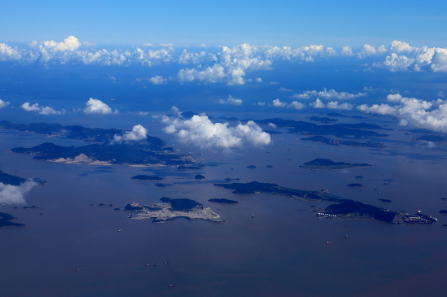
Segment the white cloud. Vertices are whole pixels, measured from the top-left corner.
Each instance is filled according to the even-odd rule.
[[[326,108],[330,109],[345,110],[352,110],[354,106],[352,104],[348,103],[338,104],[340,103],[336,101],[332,101],[328,103],[327,102]]]
[[[145,128],[141,125],[135,125],[132,130],[133,131],[126,131],[122,136],[116,135],[114,135],[114,142],[118,142],[119,143],[123,141],[127,142],[132,141],[139,141],[147,138],[147,129]]]
[[[22,104],[21,108],[27,111],[37,111],[39,114],[44,115],[60,115],[65,113],[66,112],[63,108],[62,111],[57,111],[55,110],[51,107],[40,107],[38,103],[36,103],[32,105],[31,106],[29,102],[24,102],[26,103]]]
[[[315,102],[309,104],[311,107],[316,108],[324,108],[325,106],[319,98],[317,98]]]
[[[360,59],[370,56],[374,56],[376,54],[376,50],[375,47],[367,44],[365,44],[362,50],[362,51],[357,54]]]
[[[395,40],[391,44],[391,50],[399,53],[404,52],[410,52],[414,50],[415,48],[412,47],[407,43]]]
[[[265,106],[265,102],[258,102],[256,103],[260,106]]]
[[[113,113],[117,114],[119,110],[112,111],[112,110],[109,106],[98,99],[90,98],[86,103],[86,107],[83,111],[87,114],[109,114]]]
[[[354,94],[346,92],[338,92],[333,89],[328,90],[325,88],[321,91],[317,92],[316,90],[310,91],[306,91],[301,94],[295,94],[291,97],[297,99],[310,99],[313,97],[320,97],[324,99],[330,100],[331,99],[348,100],[355,99],[359,97],[363,97],[367,95],[368,94],[359,92],[358,94]]]
[[[29,180],[17,186],[11,185],[6,185],[0,182],[0,203],[5,204],[21,204],[21,205],[25,204],[25,202],[24,195],[30,191],[33,188],[38,185],[37,183],[31,180]]]
[[[183,143],[198,146],[202,148],[215,148],[226,149],[241,148],[246,145],[259,146],[267,145],[271,143],[270,135],[262,130],[254,121],[248,121],[247,125],[239,124],[234,127],[229,127],[229,123],[214,123],[204,114],[199,115],[194,115],[191,119],[183,120],[179,118],[175,118],[164,116],[162,121],[166,124],[164,131],[169,134],[173,134]]]
[[[171,43],[161,43],[160,46],[167,47],[172,47],[175,45]]]
[[[270,84],[275,85],[281,84],[278,82],[271,81]]]
[[[0,99],[0,108],[3,108],[9,105],[10,103],[11,102],[6,102]]]
[[[203,47],[207,47],[207,45],[203,43],[202,42],[200,46]]]
[[[348,46],[346,46],[342,48],[341,55],[345,57],[348,56],[353,56],[353,54],[352,49]]]
[[[257,79],[256,77],[256,82],[258,83],[262,83],[262,78],[258,77]]]
[[[278,91],[283,92],[292,92],[293,90],[282,87],[278,89]]]
[[[153,44],[149,43],[144,43],[143,46],[149,46],[149,47],[153,46]]]
[[[167,79],[163,78],[163,76],[162,76],[156,75],[158,76],[151,77],[149,80],[150,83],[155,85],[159,85],[163,84],[167,82]]]
[[[288,105],[284,102],[282,102],[278,99],[274,99],[272,102],[273,106],[276,107],[285,107]]]
[[[22,59],[22,55],[19,50],[15,47],[8,46],[8,45],[4,43],[0,43],[0,60],[3,61],[20,60]]]
[[[219,104],[226,104],[237,105],[241,105],[243,101],[241,100],[243,99],[237,99],[233,98],[230,94],[228,98],[229,99],[223,100],[225,99],[220,99],[219,102]]]
[[[273,123],[269,123],[268,126],[274,129],[278,128],[276,127],[278,126]]]

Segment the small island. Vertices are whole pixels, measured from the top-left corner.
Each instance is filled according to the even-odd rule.
[[[198,180],[203,179],[205,179],[205,176],[198,174],[197,176],[196,174],[194,178]]]
[[[447,210],[443,210],[439,211],[439,213],[443,214],[447,214]]]
[[[388,199],[377,199],[380,201],[388,203],[391,203],[392,201]]]
[[[238,201],[230,200],[231,199],[219,198],[213,198],[208,200],[210,202],[211,202],[223,204],[238,204]]]
[[[254,165],[250,165],[246,167],[249,169],[256,169],[256,166]]]
[[[163,180],[163,178],[159,176],[155,175],[150,175],[152,176],[146,175],[136,175],[138,176],[134,176],[130,178],[135,180],[150,181],[158,181]]]
[[[126,205],[125,210],[130,211],[137,211],[136,215],[129,214],[129,218],[150,220],[154,223],[163,223],[178,218],[185,218],[189,220],[206,220],[211,222],[220,223],[226,222],[220,218],[220,216],[209,208],[204,208],[202,204],[193,200],[185,198],[173,199],[166,197],[161,197],[161,203],[154,203],[150,205],[141,205],[138,203],[131,203]]]
[[[299,140],[318,142],[324,143],[329,145],[340,146],[338,145],[355,146],[359,147],[378,148],[386,148],[386,146],[380,143],[372,142],[363,142],[346,140],[334,139],[328,137],[322,136],[316,135],[318,136],[304,137]]]
[[[358,183],[352,183],[347,185],[348,187],[352,187],[356,188],[363,187],[363,185]]]
[[[329,159],[323,159],[319,158],[303,164],[305,165],[301,166],[301,168],[316,170],[332,170],[345,169],[354,168],[371,167],[372,165],[365,163],[358,164],[356,163],[350,164],[352,163],[339,162],[335,162]]]
[[[25,225],[23,224],[11,222],[13,220],[18,219],[13,216],[9,214],[1,212],[0,213],[0,228],[7,227],[20,227]]]

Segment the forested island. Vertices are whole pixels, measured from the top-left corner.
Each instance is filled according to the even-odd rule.
[[[361,164],[353,163],[354,164],[343,162],[335,162],[329,159],[323,159],[319,158],[308,162],[304,163],[304,165],[299,167],[308,169],[319,170],[336,170],[341,169],[356,168],[367,167],[371,167],[372,165],[365,163],[359,163]]]
[[[223,204],[237,204],[240,202],[224,198],[213,198],[208,200],[210,202],[211,202]]]
[[[308,137],[304,137],[299,140],[318,142],[324,143],[329,145],[340,146],[338,145],[354,146],[361,147],[380,148],[386,148],[386,146],[380,143],[374,142],[365,142],[353,141],[347,140],[333,139],[323,136],[321,136],[317,135],[317,136]]]
[[[155,175],[150,175],[152,176],[146,175],[136,175],[138,176],[134,176],[130,178],[135,180],[150,181],[158,181],[163,180],[163,178],[159,176]]]

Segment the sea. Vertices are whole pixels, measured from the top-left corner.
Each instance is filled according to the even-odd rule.
[[[24,209],[22,205],[0,205],[0,211],[11,214],[26,227],[0,229],[0,296],[16,297],[41,296],[108,296],[322,296],[443,296],[447,289],[447,226],[447,216],[437,213],[447,207],[446,178],[447,174],[446,145],[414,142],[396,119],[367,115],[368,119],[339,118],[339,122],[357,123],[361,121],[378,124],[394,130],[385,131],[390,137],[371,140],[383,143],[388,147],[381,149],[331,145],[301,140],[301,135],[285,133],[272,135],[273,144],[262,148],[248,147],[231,151],[211,150],[182,144],[173,136],[162,132],[163,125],[151,116],[138,116],[129,112],[116,115],[102,116],[82,115],[46,118],[40,121],[76,124],[93,127],[130,129],[137,124],[145,125],[150,135],[160,137],[177,149],[190,153],[206,166],[198,170],[180,170],[171,166],[143,168],[138,167],[67,164],[36,160],[32,156],[12,153],[11,148],[35,146],[48,141],[61,145],[85,145],[85,142],[15,131],[0,131],[0,169],[9,174],[27,178],[37,177],[49,182],[25,194],[26,205],[37,207]],[[431,225],[395,225],[373,220],[318,219],[314,210],[329,205],[324,202],[294,200],[284,196],[265,194],[238,195],[213,184],[223,183],[225,178],[239,178],[241,182],[260,181],[297,189],[314,190],[328,189],[331,194],[377,206],[411,212],[421,210],[438,218],[438,222]],[[193,199],[212,209],[228,222],[220,224],[199,220],[176,219],[162,224],[130,219],[122,207],[131,202],[146,204],[158,202],[161,197]],[[340,170],[307,170],[299,166],[316,158],[326,158],[337,162],[370,163],[372,167]],[[322,114],[300,113],[276,114],[214,111],[207,114],[214,116],[261,119],[278,117],[309,121],[308,116]],[[130,179],[137,174],[160,175],[167,186],[159,189],[154,182],[143,182]],[[225,198],[238,201],[235,205],[222,205],[209,202],[210,198]],[[37,117],[15,118],[4,114],[4,118],[17,123],[37,122]],[[346,187],[351,183],[362,183],[362,188]],[[197,174],[205,175],[205,179],[198,181],[193,178]],[[384,203],[377,199],[390,199],[392,203]]]

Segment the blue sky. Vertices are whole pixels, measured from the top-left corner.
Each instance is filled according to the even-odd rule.
[[[61,40],[72,34],[81,40],[99,44],[115,44],[170,43],[187,46],[197,46],[204,43],[210,46],[226,45],[231,46],[243,43],[296,46],[312,44],[321,44],[337,48],[347,45],[359,47],[366,43],[376,46],[387,44],[396,39],[411,43],[416,46],[447,46],[445,28],[447,24],[447,1],[267,1],[248,2],[241,1],[170,1],[2,1],[0,16],[0,42],[12,43],[27,42],[34,40]]]

